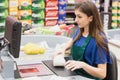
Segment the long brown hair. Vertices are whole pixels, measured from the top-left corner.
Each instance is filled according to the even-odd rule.
[[[95,38],[98,46],[99,46],[106,51],[108,51],[108,46],[106,42],[105,41],[105,36],[106,38],[104,31],[102,23],[100,17],[98,10],[95,4],[89,0],[85,0],[81,1],[81,2],[76,4],[75,9],[76,10],[77,9],[81,12],[85,13],[88,17],[93,16],[93,19],[91,23],[90,21],[89,30],[89,35]],[[84,31],[84,29],[82,28],[80,29],[80,33],[75,39],[75,41],[79,39]],[[102,33],[102,37],[101,34],[100,33]]]

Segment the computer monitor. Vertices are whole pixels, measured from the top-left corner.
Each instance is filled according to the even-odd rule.
[[[21,35],[21,30],[22,26],[21,22],[18,21],[18,20],[11,16],[7,16],[9,17],[6,17],[5,28],[4,38],[9,42],[8,46],[10,54],[15,58],[18,58],[19,56],[20,49]]]

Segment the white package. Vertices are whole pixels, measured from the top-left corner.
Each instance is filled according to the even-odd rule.
[[[57,55],[53,60],[53,66],[64,66],[65,64],[65,60],[63,55]]]

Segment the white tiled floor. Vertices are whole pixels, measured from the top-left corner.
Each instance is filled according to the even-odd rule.
[[[118,80],[120,80],[120,61],[118,61]]]

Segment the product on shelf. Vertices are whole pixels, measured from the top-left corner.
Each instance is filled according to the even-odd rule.
[[[9,15],[14,16],[17,20],[18,18],[18,0],[9,0],[9,5],[8,12],[9,10]]]
[[[46,8],[54,8],[58,9],[58,0],[46,0],[45,5],[46,3]]]
[[[44,26],[45,12],[45,0],[32,0],[32,26],[35,27],[39,27]]]
[[[0,8],[8,8],[8,0],[0,0]]]
[[[41,19],[37,20],[32,20],[32,26],[36,28],[37,27],[43,27],[44,25],[44,19]]]
[[[5,31],[5,19],[8,15],[8,0],[0,0],[0,33]]]
[[[59,0],[58,7],[58,24],[60,25],[61,24],[65,24],[66,12],[66,0]]]
[[[32,11],[32,20],[37,20],[46,18],[45,17],[45,13],[44,9],[40,9]]]
[[[32,10],[34,11],[35,10],[44,9],[45,7],[45,0],[32,0]]]
[[[46,9],[45,12],[45,18],[54,19],[58,19],[58,9]]]
[[[19,9],[22,10],[31,10],[32,4],[32,0],[19,0]]]
[[[32,20],[20,20],[22,23],[23,28],[26,24],[31,25],[32,25]]]
[[[58,23],[57,19],[45,19],[45,26],[54,26],[58,24]]]
[[[118,9],[119,3],[118,1],[114,1],[113,3],[112,1],[112,25],[111,25],[113,29],[119,28],[118,27],[120,23],[119,22],[119,12],[118,14],[119,10],[119,7]]]
[[[6,20],[2,19],[0,21],[0,32],[4,32],[5,26],[5,21]]]
[[[19,15],[18,16],[19,20],[31,20],[32,18],[32,11],[30,10],[19,10]]]

